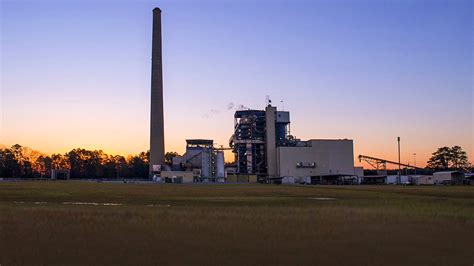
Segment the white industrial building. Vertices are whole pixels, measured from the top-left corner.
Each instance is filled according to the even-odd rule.
[[[324,139],[314,139],[302,142],[297,146],[283,146],[277,147],[276,155],[277,159],[277,176],[282,177],[289,176],[297,178],[303,178],[309,176],[354,176],[353,147],[353,141],[345,139],[344,140]]]
[[[400,179],[399,184],[409,184],[413,181],[412,180],[411,176],[403,175],[397,176],[399,175],[388,175],[387,177],[386,175],[385,182],[387,184],[398,184],[398,181],[396,180]]]
[[[437,172],[433,173],[433,183],[436,184],[453,184],[462,185],[465,177],[465,173],[458,171],[440,171],[442,172]]]
[[[186,142],[186,152],[181,156],[173,157],[172,162],[171,171],[164,171],[160,174],[167,179],[163,181],[168,182],[178,183],[185,182],[225,182],[224,153],[223,151],[215,148],[212,140],[206,139],[188,139]]]

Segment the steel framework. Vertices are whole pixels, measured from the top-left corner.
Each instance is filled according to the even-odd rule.
[[[418,169],[422,170],[423,168],[416,167],[412,165],[400,163],[383,159],[368,156],[364,155],[359,155],[358,158],[359,158],[359,162],[364,161],[366,162],[377,170],[381,170],[386,171],[386,167],[387,163],[399,166],[401,166],[414,169]]]

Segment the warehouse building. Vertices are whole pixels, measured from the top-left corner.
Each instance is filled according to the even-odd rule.
[[[313,139],[305,141],[297,139],[290,134],[290,113],[285,111],[279,111],[269,104],[265,110],[248,110],[236,111],[234,118],[234,133],[230,139],[229,144],[235,154],[236,168],[237,174],[257,175],[259,181],[274,182],[301,182],[322,183],[332,182],[337,179],[354,176],[353,141],[346,139]]]
[[[462,185],[465,177],[465,173],[458,171],[444,171],[440,172],[437,172],[433,173],[433,180],[434,184],[451,184]]]

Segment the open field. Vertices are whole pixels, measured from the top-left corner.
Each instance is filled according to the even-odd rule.
[[[2,182],[0,186],[0,262],[1,266],[16,265],[120,265],[124,264],[139,265],[147,264],[162,265],[178,264],[287,265],[474,265],[474,187],[328,186],[224,185],[163,185],[90,183],[84,182]]]

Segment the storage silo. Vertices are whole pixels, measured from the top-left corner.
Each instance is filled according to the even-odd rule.
[[[216,154],[216,176],[218,180],[220,179],[224,179],[225,177],[225,167],[224,156],[224,152],[222,151],[217,151]]]

